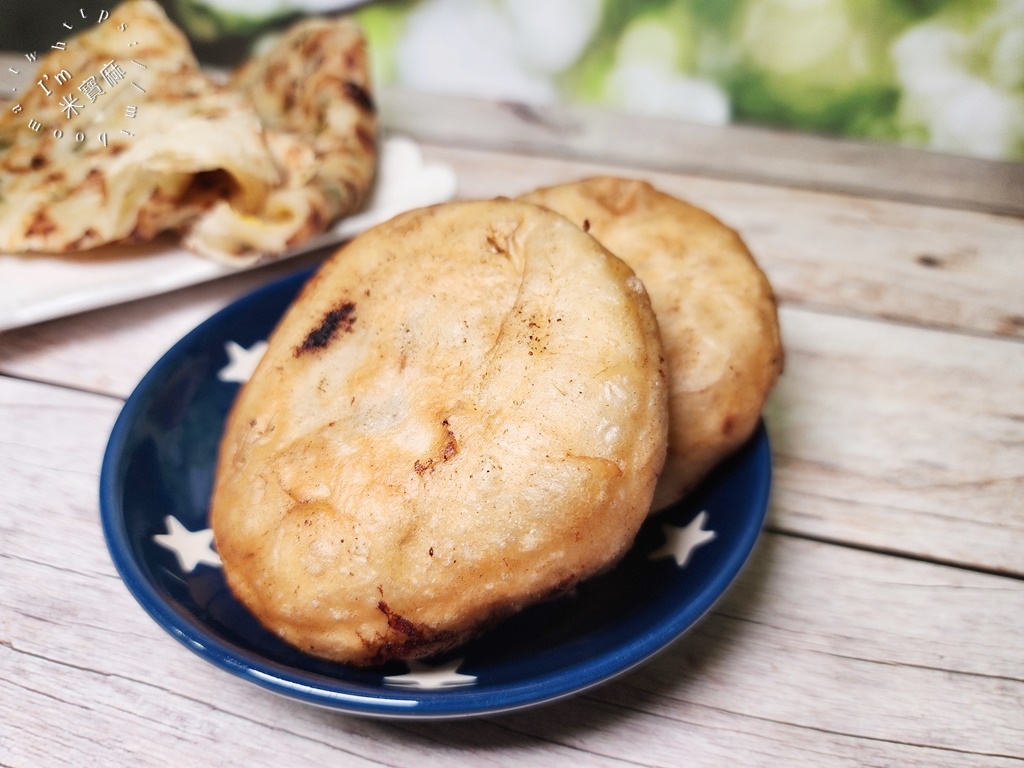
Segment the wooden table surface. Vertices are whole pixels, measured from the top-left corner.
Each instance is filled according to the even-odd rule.
[[[776,469],[768,525],[748,566],[720,603],[691,632],[641,668],[592,691],[537,709],[462,722],[386,722],[339,714],[279,697],[216,669],[168,636],[129,595],[107,553],[98,518],[97,486],[102,453],[122,403],[155,360],[190,329],[238,296],[298,266],[282,263],[168,294],[0,333],[0,767],[19,766],[432,766],[594,765],[601,766],[1024,766],[1024,218],[1024,175],[1021,165],[975,161],[740,128],[711,129],[551,109],[429,98],[384,92],[381,109],[388,129],[414,135],[428,157],[456,169],[463,199],[506,195],[603,172],[642,177],[715,213],[742,233],[779,295],[787,368],[765,411]]]

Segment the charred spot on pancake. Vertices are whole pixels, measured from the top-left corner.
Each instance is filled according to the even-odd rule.
[[[458,452],[458,443],[454,434],[449,425],[448,419],[444,419],[441,424],[445,431],[444,443],[440,450],[440,456],[430,458],[425,461],[421,461],[417,459],[414,463],[414,470],[421,475],[428,470],[430,470],[439,462],[446,462],[455,456]]]
[[[386,617],[389,629],[388,638],[377,653],[378,661],[384,661],[394,658],[402,658],[415,653],[416,649],[450,646],[457,638],[457,633],[450,631],[437,629],[424,624],[414,622],[392,610],[382,598],[378,603],[378,609]]]
[[[426,635],[426,627],[423,625],[418,625],[390,609],[384,599],[378,602],[378,609],[385,614],[390,628],[407,636],[411,639],[422,638]]]
[[[347,96],[363,109],[370,112],[375,112],[376,109],[374,101],[370,94],[361,86],[353,81],[347,80],[344,84],[344,89]]]
[[[333,339],[339,331],[351,332],[355,319],[354,312],[356,308],[354,302],[345,302],[326,314],[318,327],[309,332],[305,339],[295,350],[296,356],[319,349],[325,348]]]

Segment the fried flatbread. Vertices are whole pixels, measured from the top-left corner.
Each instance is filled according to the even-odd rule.
[[[758,422],[762,407],[784,365],[775,300],[770,284],[738,234],[709,213],[657,190],[646,182],[610,177],[601,177],[535,191],[521,198],[561,213],[586,230],[634,269],[649,291],[663,339],[670,382],[670,434],[668,456],[653,508],[660,509],[693,489],[708,472],[749,438]]]
[[[377,121],[365,41],[356,22],[344,17],[335,19],[310,18],[298,23],[281,36],[269,50],[246,63],[232,76],[231,87],[245,94],[265,128],[268,146],[283,177],[280,184],[272,188],[255,217],[229,202],[220,202],[193,226],[185,240],[186,246],[216,258],[220,253],[278,253],[323,231],[334,220],[361,207],[373,182],[377,159]]]
[[[351,21],[322,22],[331,28],[316,33],[345,55],[318,59],[321,66],[312,77],[318,84],[355,82],[357,88],[344,105],[320,108],[321,118],[329,111],[359,111],[359,119],[326,119],[322,124],[282,125],[270,107],[258,108],[248,87],[223,82],[201,71],[186,39],[153,0],[132,0],[116,7],[107,19],[68,39],[63,50],[51,50],[40,59],[35,84],[0,117],[0,252],[83,252],[104,244],[149,241],[164,230],[182,233],[187,247],[212,258],[237,263],[276,255],[322,229],[334,218],[357,208],[370,185],[375,157],[375,124],[361,36]],[[289,92],[303,110],[315,112],[311,93],[297,92],[289,79],[266,79],[267,97]],[[267,62],[303,55],[297,48],[286,49],[303,32],[295,29],[264,57]],[[351,162],[324,163],[319,155],[326,146],[360,155]],[[349,129],[348,144],[335,134]]]
[[[304,289],[275,330],[261,364],[240,391],[225,428],[211,507],[211,523],[228,582],[235,595],[270,629],[306,652],[356,665],[425,656],[463,643],[482,627],[532,602],[553,596],[614,563],[629,547],[649,508],[667,442],[667,390],[656,321],[643,285],[626,265],[561,216],[525,203],[499,200],[446,204],[401,215],[353,240],[328,261]]]

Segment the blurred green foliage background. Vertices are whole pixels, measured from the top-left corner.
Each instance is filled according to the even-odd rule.
[[[376,0],[162,0],[173,19],[188,32],[201,59],[213,64],[232,64],[272,33],[304,14],[355,13],[368,34],[377,82],[430,91],[540,104],[587,104],[631,113],[712,124],[743,123],[902,144],[931,150],[1004,160],[1024,160],[1024,0]],[[28,0],[0,1],[0,47],[17,49],[31,35],[11,33],[10,24],[25,24],[29,10],[40,6]],[[97,0],[55,0],[47,18],[66,5],[71,11]]]
[[[1024,160],[1024,0],[636,0],[627,3],[610,0],[491,0],[409,0],[368,5],[357,12],[373,42],[380,79],[420,88],[548,102],[595,104],[629,112],[715,124],[738,122],[904,144],[939,151],[999,159]]]

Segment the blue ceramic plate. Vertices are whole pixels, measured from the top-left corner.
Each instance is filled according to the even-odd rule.
[[[633,668],[673,642],[707,612],[741,570],[758,537],[766,515],[771,469],[768,438],[762,425],[748,444],[683,502],[647,520],[626,558],[613,570],[583,584],[567,596],[530,608],[452,654],[409,665],[399,661],[379,668],[359,669],[306,656],[266,631],[230,594],[219,566],[207,520],[217,446],[228,409],[262,343],[310,273],[305,271],[268,286],[223,309],[176,344],[142,380],[117,419],[104,458],[99,489],[103,528],[114,563],[132,594],[161,626],[204,659],[258,685],[302,701],[361,715],[400,718],[452,718],[496,713],[540,704],[586,689]]]

